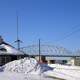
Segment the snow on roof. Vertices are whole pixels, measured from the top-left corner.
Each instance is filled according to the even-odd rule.
[[[11,46],[7,44],[1,44],[0,47],[0,54],[3,55],[1,54],[6,54],[17,55],[24,54],[24,53]],[[1,48],[2,48],[2,49],[1,50]],[[5,51],[2,51],[3,50]]]
[[[0,55],[7,54],[16,55],[25,54],[23,52],[18,50],[14,47],[7,43],[3,40],[2,36],[0,36]]]

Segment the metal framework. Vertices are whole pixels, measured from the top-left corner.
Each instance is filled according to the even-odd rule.
[[[80,53],[73,53],[65,48],[57,46],[51,45],[40,45],[40,55],[50,56],[59,57],[80,57]],[[33,55],[38,56],[39,54],[39,46],[37,45],[28,45],[30,46],[24,47],[22,49],[23,51],[30,55]]]

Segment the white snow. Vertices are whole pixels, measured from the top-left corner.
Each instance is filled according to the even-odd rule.
[[[8,63],[2,67],[1,66],[0,71],[3,70],[3,72],[0,72],[0,80],[58,80],[62,79],[69,80],[80,80],[80,75],[79,77],[80,73],[80,67],[78,66],[71,66],[65,65],[55,64],[51,64],[45,65],[47,64],[42,64],[38,63],[35,59],[31,58],[23,58],[25,59],[16,60]],[[58,79],[53,79],[56,78]],[[54,78],[51,78],[52,77]]]
[[[10,72],[1,72],[0,75],[0,80],[57,80],[59,79],[55,79],[42,76],[33,74],[29,74],[27,75],[22,73]]]
[[[41,74],[46,71],[54,69],[50,67],[45,64],[39,64],[35,59],[31,58],[23,58],[25,59],[16,60],[6,64],[7,65],[2,66],[4,67],[4,71],[16,72],[21,73],[25,73],[25,74],[29,73],[33,73],[34,75],[34,73],[39,74]]]
[[[71,80],[80,80],[80,75],[79,77],[80,73],[80,67],[78,66],[70,66],[66,65],[54,64],[49,64],[49,66],[54,68],[53,72],[51,71],[47,72],[48,76],[54,76],[62,79]]]
[[[51,68],[45,64],[39,64],[35,59],[31,58],[23,58],[25,59],[16,60],[8,63],[2,67],[2,68],[4,72],[1,72],[0,75],[0,80],[15,80],[13,79],[18,80],[55,80],[57,79],[50,78],[46,76],[46,72],[51,70],[54,68]]]
[[[24,53],[20,51],[15,48],[14,48],[11,46],[5,44],[1,44],[3,45],[0,45],[1,46],[7,50],[6,54],[15,54],[13,55],[18,54],[24,54]],[[1,55],[1,51],[0,53]],[[2,53],[3,55],[3,52]]]
[[[34,59],[30,58],[31,59],[25,58],[24,59],[16,60],[9,63],[3,66],[5,67],[4,70],[4,71],[8,71],[15,72],[27,73],[34,69],[36,67],[37,63],[38,62]]]

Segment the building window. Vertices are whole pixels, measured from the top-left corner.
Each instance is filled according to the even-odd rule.
[[[50,63],[53,64],[55,63],[55,60],[50,60]]]
[[[67,60],[63,60],[62,63],[65,64],[67,63]]]

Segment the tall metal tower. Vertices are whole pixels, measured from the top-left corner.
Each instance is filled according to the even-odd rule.
[[[39,38],[39,63],[41,60],[41,42]]]
[[[17,15],[16,19],[17,17],[16,21],[17,19],[17,27],[16,25],[17,29],[17,40],[15,41],[17,44],[17,49],[20,50],[20,43],[22,43],[22,42],[19,38],[19,26],[18,15]]]

